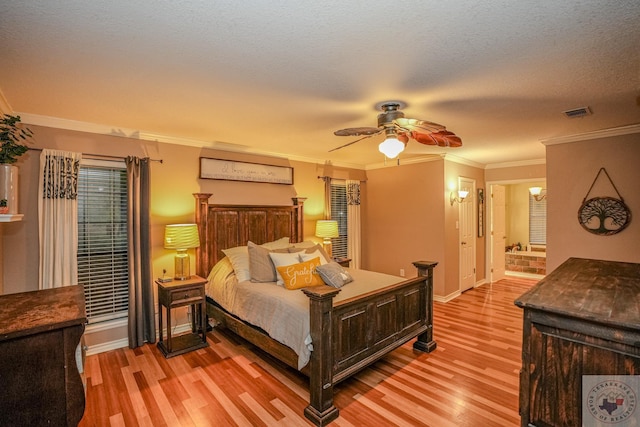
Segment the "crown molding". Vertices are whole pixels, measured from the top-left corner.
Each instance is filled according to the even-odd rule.
[[[557,137],[540,140],[541,143],[545,145],[552,145],[576,142],[595,139],[619,136],[637,133],[640,133],[640,123],[630,125],[593,131],[579,134]]]
[[[138,129],[118,128],[104,125],[26,113],[19,113],[23,123],[28,124],[60,129],[129,138],[150,141],[155,141],[164,143],[238,153],[242,153],[315,164],[319,163],[317,158],[313,158],[263,150],[254,149],[247,146],[217,141],[206,141],[176,137],[137,130]],[[364,170],[364,165],[341,162],[332,162],[333,166]],[[2,107],[2,101],[0,97],[0,110]]]
[[[533,159],[529,160],[517,161],[509,162],[495,163],[486,165],[484,169],[496,169],[514,167],[530,166],[535,165],[546,164],[546,159]]]

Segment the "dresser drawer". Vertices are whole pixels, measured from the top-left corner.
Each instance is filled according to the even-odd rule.
[[[185,304],[191,304],[197,302],[203,298],[204,294],[204,290],[202,286],[196,288],[190,289],[186,289],[176,290],[170,293],[169,299],[169,303],[171,306]]]

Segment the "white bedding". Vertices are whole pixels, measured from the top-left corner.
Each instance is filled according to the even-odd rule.
[[[302,369],[308,362],[313,349],[310,336],[309,299],[301,290],[289,290],[272,282],[259,283],[248,281],[238,282],[230,262],[225,256],[212,270],[207,283],[207,294],[226,310],[247,322],[263,329],[274,339],[294,350],[298,356],[298,369]],[[349,269],[354,281],[343,286],[333,301],[340,301],[402,281],[404,278],[370,271]]]

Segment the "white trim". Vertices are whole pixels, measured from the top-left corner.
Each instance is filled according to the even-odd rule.
[[[505,276],[521,277],[527,279],[544,279],[545,275],[544,274],[540,274],[524,273],[520,271],[514,271],[506,270],[504,273]]]
[[[568,143],[603,138],[639,133],[640,133],[640,123],[630,125],[605,129],[579,134],[557,137],[540,140],[541,143],[545,145],[552,145]]]
[[[154,141],[178,145],[206,148],[230,152],[250,154],[317,164],[319,159],[307,157],[256,149],[247,146],[219,141],[206,141],[158,134],[139,130],[113,127],[97,124],[26,113],[20,113],[22,123],[61,129],[130,138],[148,141]],[[344,162],[331,162],[335,166],[356,169],[366,169],[363,165]]]
[[[474,288],[477,288],[482,286],[488,283],[489,283],[486,278],[484,278],[479,281],[478,280],[474,286]]]
[[[93,324],[88,324],[85,330],[85,334],[89,333],[93,333],[100,332],[117,328],[128,325],[128,318],[126,317],[116,319],[97,323]]]
[[[498,163],[488,164],[485,166],[485,170],[492,169],[496,169],[514,167],[519,167],[546,164],[546,159],[533,159],[529,160],[518,161]]]
[[[91,346],[87,346],[86,355],[88,356],[114,350],[127,347],[129,346],[128,337],[117,339],[117,340],[96,344]],[[111,325],[111,327],[100,327],[102,324],[96,324],[93,329],[89,330],[89,326],[85,329],[85,334],[89,334],[94,332],[101,331],[121,326],[128,324],[126,318],[122,323],[119,318],[119,321],[107,322],[102,323]],[[191,323],[188,322],[174,326],[172,334],[180,334],[191,331]],[[156,333],[156,342],[159,337],[159,330]]]
[[[434,295],[433,299],[435,303],[436,302],[442,303],[446,303],[456,298],[461,295],[461,292],[458,290],[446,296],[438,296]]]

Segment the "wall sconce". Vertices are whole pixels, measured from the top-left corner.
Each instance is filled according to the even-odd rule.
[[[190,269],[190,259],[186,249],[196,248],[200,246],[198,229],[196,224],[176,224],[172,225],[166,225],[165,229],[164,246],[167,249],[176,249],[175,262],[175,280],[185,280],[191,278]]]
[[[530,187],[529,190],[530,194],[533,196],[536,201],[540,201],[546,198],[546,193],[541,195],[542,191],[542,187]]]
[[[469,192],[464,190],[458,190],[458,194],[456,198],[455,192],[452,191],[450,194],[450,202],[453,207],[454,202],[462,203],[468,195]]]
[[[332,256],[331,245],[331,238],[339,237],[338,229],[338,225],[337,221],[333,220],[318,220],[316,224],[316,229],[315,236],[323,238],[323,244],[324,248],[328,255]]]

